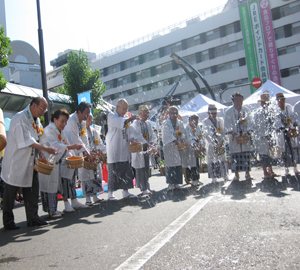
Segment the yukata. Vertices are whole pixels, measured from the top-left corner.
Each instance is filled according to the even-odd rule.
[[[38,174],[34,169],[35,160],[38,156],[38,151],[30,146],[35,143],[39,142],[40,137],[43,136],[42,127],[39,118],[33,118],[30,109],[30,104],[23,111],[19,112],[12,118],[10,126],[10,132],[8,133],[7,144],[2,162],[2,166],[1,177],[5,183],[3,202],[3,221],[4,227],[14,223],[14,218],[13,211],[15,197],[18,189],[22,187],[27,222],[31,222],[34,218],[38,216],[38,207],[39,187]]]
[[[228,132],[232,131],[237,134],[233,139],[232,135],[228,133],[229,145],[229,150],[231,157],[231,168],[232,172],[249,171],[251,170],[250,163],[250,156],[252,148],[251,147],[251,142],[250,137],[247,142],[241,144],[237,143],[237,137],[248,134],[246,133],[252,130],[252,119],[250,111],[247,107],[243,106],[239,114],[237,109],[233,106],[226,110],[225,115],[225,128]]]
[[[149,179],[150,161],[150,157],[147,153],[147,147],[146,143],[153,144],[156,142],[156,136],[154,132],[150,121],[148,120],[144,121],[140,120],[134,120],[132,126],[132,131],[133,137],[135,141],[143,144],[143,152],[131,153],[132,161],[132,167],[135,168],[135,173],[136,185],[141,191],[150,190]]]
[[[118,114],[117,111],[115,111],[108,114],[107,125],[108,123],[108,132],[106,136],[107,161],[108,175],[108,191],[111,192],[118,189],[122,189],[127,190],[133,187],[133,174],[130,162],[131,158],[131,154],[129,148],[129,138],[132,128],[130,123],[125,126],[125,122],[128,117],[126,116],[123,117]]]
[[[83,167],[78,169],[78,177],[82,184],[82,191],[84,196],[91,195],[99,193],[103,191],[102,184],[102,167],[100,162],[95,170],[88,170]],[[106,152],[106,148],[101,139],[99,134],[94,127],[90,127],[90,131],[85,127],[86,133],[82,136],[82,140],[84,144],[90,153],[95,153],[99,150],[105,154]]]
[[[68,169],[66,166],[66,157],[70,156],[72,152],[67,151],[68,142],[64,130],[60,131],[54,123],[50,123],[44,130],[44,136],[41,137],[41,144],[44,144],[55,147],[59,152],[56,156],[52,157],[47,153],[44,154],[47,160],[50,158],[50,162],[54,163],[54,167],[50,175],[39,173],[39,183],[42,202],[44,212],[57,212],[58,196],[58,188],[60,181],[60,176],[66,176],[66,173],[73,174],[75,169]]]
[[[293,127],[293,123],[296,122],[295,114],[294,114],[292,106],[290,104],[286,104],[285,106],[285,110],[282,110],[279,106],[276,108],[275,115],[275,126],[276,130],[277,142],[278,146],[281,148],[282,154],[282,163],[283,161],[285,167],[294,167],[294,166],[296,162],[296,154],[297,140],[296,138],[292,138],[288,136],[288,129]],[[281,129],[284,128],[286,129]]]
[[[253,121],[255,124],[253,129],[254,133],[254,144],[256,151],[259,155],[259,159],[261,163],[268,167],[273,164],[272,163],[272,158],[268,155],[268,151],[270,146],[270,143],[275,143],[274,139],[275,137],[274,121],[273,117],[274,117],[272,109],[269,107],[265,108],[261,107],[256,110],[254,114]],[[265,137],[270,136],[270,141]]]
[[[177,139],[180,143],[185,137],[185,132],[183,124],[180,120],[177,119],[174,125],[169,116],[163,123],[162,126],[162,135],[163,149],[165,161],[166,171],[166,182],[169,184],[182,184],[182,164],[180,151],[178,151],[177,147],[173,141]]]
[[[226,155],[226,151],[220,156],[215,150],[215,148],[220,146],[225,147],[226,131],[224,125],[224,119],[217,117],[215,123],[209,118],[204,119],[202,123],[207,147],[206,156],[206,161],[208,169],[208,177],[211,178],[222,178],[220,177],[226,178],[228,174],[228,165]],[[219,133],[221,135],[216,137],[215,132]]]
[[[199,125],[195,128],[192,128],[189,123],[185,128],[185,132],[186,140],[189,144],[189,148],[185,150],[182,151],[182,167],[185,168],[186,172],[186,177],[188,181],[198,181],[200,177],[199,170],[201,166],[201,160],[200,158],[196,158],[195,153],[195,143],[200,143],[203,148],[204,146],[203,132]]]
[[[82,138],[85,134],[86,130],[82,129],[82,123],[79,122],[78,116],[77,112],[73,112],[75,113],[71,114],[68,120],[67,124],[64,129],[65,133],[67,139],[71,146],[72,145],[78,143],[84,146],[79,150],[73,150],[75,155],[81,155],[85,151],[89,152],[88,151],[84,144],[82,140]],[[69,171],[68,172],[68,173],[60,178],[59,188],[59,192],[65,200],[66,199],[71,198],[75,198],[76,196],[76,182],[75,175],[78,175],[78,169],[74,169]]]

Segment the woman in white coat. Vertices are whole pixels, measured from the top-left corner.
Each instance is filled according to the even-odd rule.
[[[44,130],[44,136],[41,137],[41,143],[45,142],[59,150],[59,154],[50,158],[55,165],[50,175],[47,175],[39,173],[39,181],[42,203],[44,211],[49,213],[49,216],[53,218],[61,217],[61,212],[57,211],[58,197],[58,190],[59,180],[60,176],[68,176],[68,174],[74,173],[74,170],[66,168],[66,165],[61,164],[66,163],[65,159],[71,152],[67,152],[74,149],[79,150],[83,147],[81,144],[77,144],[69,145],[66,137],[64,131],[64,127],[66,126],[69,114],[66,110],[62,109],[57,109],[51,117],[51,122]],[[49,154],[45,153],[46,158],[49,158]]]
[[[155,143],[156,139],[156,136],[152,128],[151,122],[148,120],[150,110],[147,105],[140,105],[139,108],[138,113],[141,120],[135,120],[132,125],[133,129],[132,136],[135,142],[143,143],[143,152],[132,153],[132,165],[135,169],[136,174],[135,178],[137,183],[137,187],[141,190],[144,195],[150,194],[155,191],[150,189],[149,180],[149,156],[146,151],[149,149],[150,145]]]
[[[105,202],[106,200],[97,197],[97,193],[103,191],[102,184],[102,172],[101,163],[99,163],[96,169],[92,170],[88,170],[83,167],[78,170],[79,175],[77,176],[82,183],[82,189],[83,193],[86,197],[86,205],[90,205],[92,204],[90,196],[93,196],[93,203]],[[90,114],[85,122],[85,127],[86,131],[82,139],[83,143],[90,153],[95,153],[99,152],[106,153],[106,148],[101,139],[98,133],[95,128],[91,127],[93,123],[93,116]]]

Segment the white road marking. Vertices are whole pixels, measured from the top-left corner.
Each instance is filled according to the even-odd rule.
[[[120,266],[115,269],[117,270],[123,270],[127,269],[136,270],[141,268],[158,250],[162,247],[187,223],[215,196],[211,196],[204,199],[201,199],[185,212],[162,231],[150,241],[141,248],[124,262]]]

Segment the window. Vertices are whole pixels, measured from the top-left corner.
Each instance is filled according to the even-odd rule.
[[[234,33],[234,28],[233,24],[230,24],[226,26],[226,35],[229,35]]]
[[[300,33],[300,22],[296,23],[295,22],[292,26],[292,35],[296,35],[296,34]]]
[[[204,51],[202,53],[202,61],[210,60],[209,59],[209,54],[208,50]]]
[[[277,40],[286,37],[284,35],[284,31],[283,27],[282,27],[275,29],[274,33],[275,31],[275,40]]]

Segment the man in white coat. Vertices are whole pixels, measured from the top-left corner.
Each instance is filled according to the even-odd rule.
[[[281,149],[282,153],[282,162],[284,163],[285,171],[285,175],[289,175],[289,167],[294,167],[294,174],[300,174],[297,168],[296,155],[296,151],[297,143],[296,138],[289,136],[289,131],[295,126],[296,120],[293,110],[293,108],[290,104],[286,104],[286,100],[283,93],[277,93],[276,98],[278,106],[276,107],[275,124],[276,129],[277,133],[277,142]]]
[[[199,170],[201,166],[201,158],[195,157],[195,149],[199,150],[205,147],[202,130],[198,124],[199,120],[199,116],[194,114],[189,117],[189,121],[185,129],[186,140],[189,144],[189,148],[182,151],[182,166],[186,171],[186,180],[191,183],[192,186],[196,187],[202,184],[199,180],[200,176]]]
[[[133,175],[131,166],[130,162],[131,158],[129,147],[130,139],[131,139],[130,134],[132,128],[130,124],[132,120],[139,119],[139,117],[133,114],[129,119],[126,115],[128,108],[128,102],[124,99],[120,99],[117,104],[116,109],[114,112],[108,114],[108,118],[107,122],[108,126],[108,132],[106,136],[107,163],[108,173],[108,200],[117,200],[112,191],[119,189],[123,189],[123,198],[135,198],[136,196],[128,192],[128,189],[133,188]]]
[[[278,176],[273,170],[272,165],[272,158],[268,155],[269,147],[274,144],[275,139],[274,134],[275,136],[274,117],[273,112],[269,105],[270,105],[270,95],[267,93],[263,93],[260,100],[257,101],[261,103],[261,107],[256,110],[254,114],[254,121],[255,125],[253,125],[254,133],[254,143],[257,153],[258,151],[260,161],[264,174],[264,178],[269,179]]]
[[[57,154],[58,152],[56,148],[49,146],[44,146],[39,143],[39,137],[43,135],[43,130],[39,119],[47,110],[48,104],[45,98],[41,97],[37,97],[32,100],[30,104],[22,111],[18,113],[12,118],[10,126],[10,131],[8,135],[8,140],[2,164],[2,170],[1,177],[5,183],[3,203],[3,223],[5,228],[9,230],[15,230],[21,228],[15,224],[14,219],[13,211],[15,197],[19,187],[22,187],[23,192],[27,223],[28,226],[39,226],[49,224],[38,216],[38,202],[39,190],[38,173],[33,169],[35,159],[39,154],[41,158],[45,158],[41,151],[45,151],[51,154]]]
[[[84,146],[79,150],[74,150],[76,155],[83,155],[87,157],[88,161],[92,161],[93,159],[90,153],[84,144],[82,140],[82,136],[84,136],[86,132],[82,127],[82,121],[86,120],[90,112],[91,104],[86,102],[82,102],[77,106],[77,111],[72,114],[69,119],[65,128],[65,133],[68,140],[71,145],[75,144],[79,144]],[[65,206],[65,212],[73,212],[75,209],[88,208],[88,206],[81,203],[77,200],[76,195],[76,185],[75,174],[73,174],[72,178],[61,177],[60,182],[59,192],[60,192],[64,200]],[[67,198],[71,198],[71,205],[70,205]],[[76,169],[76,173],[78,176],[78,172]]]
[[[170,106],[167,119],[163,122],[162,127],[162,136],[163,148],[166,170],[166,181],[168,185],[168,189],[171,190],[178,189],[182,189],[178,184],[182,184],[182,163],[181,156],[178,150],[177,145],[182,142],[185,142],[185,132],[183,124],[178,118],[178,108],[174,106]]]
[[[206,155],[206,160],[208,168],[208,177],[212,179],[212,183],[217,182],[217,178],[223,177],[226,182],[228,179],[228,167],[225,148],[226,131],[224,125],[224,119],[217,117],[217,107],[211,103],[208,108],[208,115],[209,117],[203,120],[203,128],[205,136],[207,148]]]
[[[135,120],[132,125],[133,129],[132,135],[135,142],[143,143],[143,152],[132,153],[132,165],[135,169],[136,176],[135,177],[137,183],[136,186],[141,190],[144,195],[150,194],[155,191],[150,189],[149,178],[150,163],[149,156],[147,152],[150,148],[156,141],[156,136],[153,130],[151,123],[148,119],[150,110],[147,105],[140,105],[138,112],[140,119]]]
[[[250,111],[247,107],[243,106],[243,102],[244,98],[242,94],[236,91],[232,96],[233,106],[228,109],[225,113],[225,129],[227,129],[229,140],[229,150],[231,157],[231,169],[235,174],[233,181],[239,181],[239,172],[245,171],[245,176],[246,180],[250,180],[254,179],[250,175],[250,154],[251,150],[250,133],[252,130],[252,119]]]

